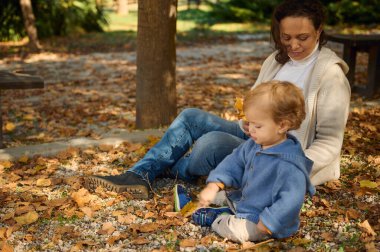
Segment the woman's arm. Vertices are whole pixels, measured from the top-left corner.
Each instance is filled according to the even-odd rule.
[[[350,88],[347,80],[342,70],[339,65],[335,64],[327,70],[325,74],[321,78],[322,85],[318,93],[316,105],[316,113],[315,138],[311,145],[306,148],[305,153],[307,157],[314,161],[313,169],[312,173],[316,173],[321,169],[332,163],[340,154],[343,140],[345,127],[349,113],[350,95]]]

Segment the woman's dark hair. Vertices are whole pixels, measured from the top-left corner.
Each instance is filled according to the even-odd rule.
[[[314,28],[317,30],[324,24],[325,20],[325,12],[324,7],[320,1],[316,0],[284,0],[281,4],[276,7],[274,11],[272,16],[271,33],[271,37],[275,44],[275,48],[278,52],[275,58],[280,64],[285,64],[289,59],[289,57],[285,46],[281,43],[280,32],[280,24],[281,20],[287,17],[305,17],[312,21]],[[319,39],[319,50],[326,42],[326,38],[325,33],[322,29]]]

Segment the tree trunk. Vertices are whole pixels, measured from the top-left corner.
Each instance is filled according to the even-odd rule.
[[[118,0],[117,14],[118,13],[120,15],[127,15],[129,11],[128,6],[128,0]]]
[[[32,51],[39,51],[41,48],[41,46],[38,39],[37,30],[35,24],[35,18],[32,7],[31,2],[31,0],[20,0],[20,3],[22,11],[24,21],[24,25],[29,38],[29,46]]]
[[[177,113],[176,102],[176,79],[175,75],[176,59],[175,37],[176,29],[177,0],[138,0],[138,21],[137,44],[137,79],[136,102],[136,125],[138,129],[155,128],[170,124],[175,118]]]

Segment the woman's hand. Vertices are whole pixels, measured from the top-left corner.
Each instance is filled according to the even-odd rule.
[[[206,207],[210,205],[213,200],[215,199],[216,195],[220,189],[216,183],[211,183],[208,183],[206,187],[202,190],[198,196],[199,201],[199,205],[202,207]]]

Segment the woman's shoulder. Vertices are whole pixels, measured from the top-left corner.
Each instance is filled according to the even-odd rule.
[[[336,67],[340,67],[345,75],[348,71],[348,66],[344,60],[339,57],[334,51],[324,46],[323,45],[317,59],[317,64],[322,66],[327,70]]]

